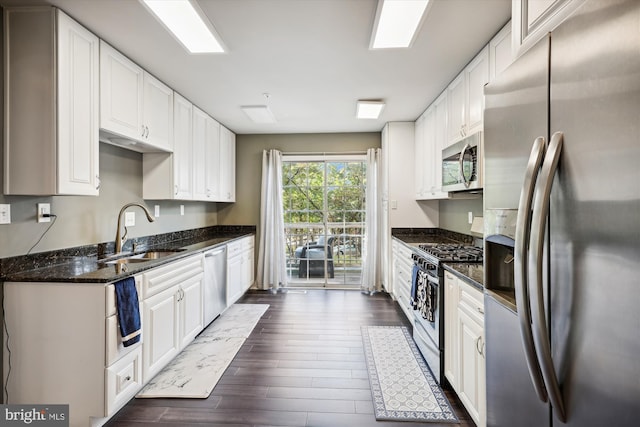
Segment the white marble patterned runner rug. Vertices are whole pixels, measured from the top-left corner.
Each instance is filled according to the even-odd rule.
[[[240,348],[269,306],[268,304],[234,304],[215,320],[190,344],[143,388],[136,397],[141,398],[207,398]]]
[[[435,380],[406,327],[392,326],[361,326],[363,341],[376,418],[378,420],[433,422],[446,422],[457,423],[458,421],[446,397]]]

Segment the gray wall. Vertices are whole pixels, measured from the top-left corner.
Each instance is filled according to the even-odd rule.
[[[368,148],[381,148],[381,133],[374,133],[346,133],[324,134],[279,134],[237,135],[236,144],[236,204],[219,205],[218,216],[219,224],[228,225],[259,225],[260,214],[262,155],[263,150],[277,149],[283,152],[341,152],[364,151]]]
[[[468,212],[473,212],[473,216],[483,216],[483,199],[481,197],[476,199],[444,200],[440,201],[439,214],[439,227],[443,229],[449,230],[469,235],[471,226],[468,222]]]
[[[7,203],[11,205],[11,224],[0,226],[0,258],[25,254],[44,232],[49,224],[36,222],[36,203],[50,203],[52,213],[57,215],[57,219],[38,245],[33,249],[32,253],[110,241],[115,239],[117,216],[121,207],[126,203],[133,202],[145,204],[153,214],[154,205],[160,205],[160,216],[154,223],[148,223],[144,214],[139,208],[130,208],[136,215],[136,225],[129,228],[128,236],[135,237],[208,226],[217,224],[217,203],[181,201],[155,201],[142,199],[142,154],[106,144],[100,142],[100,165],[101,187],[99,196],[60,196],[44,197],[0,195],[0,203]],[[181,204],[185,206],[185,215],[180,217],[179,208]],[[0,172],[3,168],[3,162],[0,162]],[[3,173],[0,173],[1,182]]]

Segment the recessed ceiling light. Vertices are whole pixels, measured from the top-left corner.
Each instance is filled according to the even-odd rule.
[[[357,103],[357,111],[356,115],[358,119],[378,119],[385,105],[385,103],[381,101],[369,101],[359,100]]]
[[[221,53],[225,51],[223,46],[215,30],[204,13],[194,1],[186,0],[140,0],[190,53]]]
[[[371,45],[371,49],[396,48],[406,48],[411,45],[424,16],[429,0],[379,0],[372,36]]]
[[[244,112],[253,122],[262,124],[269,123],[276,123],[276,119],[271,111],[268,106],[262,105],[255,105],[251,106],[242,106],[241,108]]]

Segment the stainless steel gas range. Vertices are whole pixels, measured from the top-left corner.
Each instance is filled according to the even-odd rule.
[[[441,264],[447,262],[482,262],[483,258],[482,248],[460,244],[448,244],[439,243],[435,244],[419,244],[420,254],[412,255],[414,265],[412,278],[411,301],[415,319],[413,333],[413,338],[439,384],[444,377],[444,270]]]

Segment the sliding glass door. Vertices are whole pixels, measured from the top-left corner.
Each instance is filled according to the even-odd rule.
[[[359,287],[361,279],[363,238],[365,220],[366,156],[331,156],[315,157],[285,156],[283,160],[283,206],[287,252],[287,269],[290,286]]]

